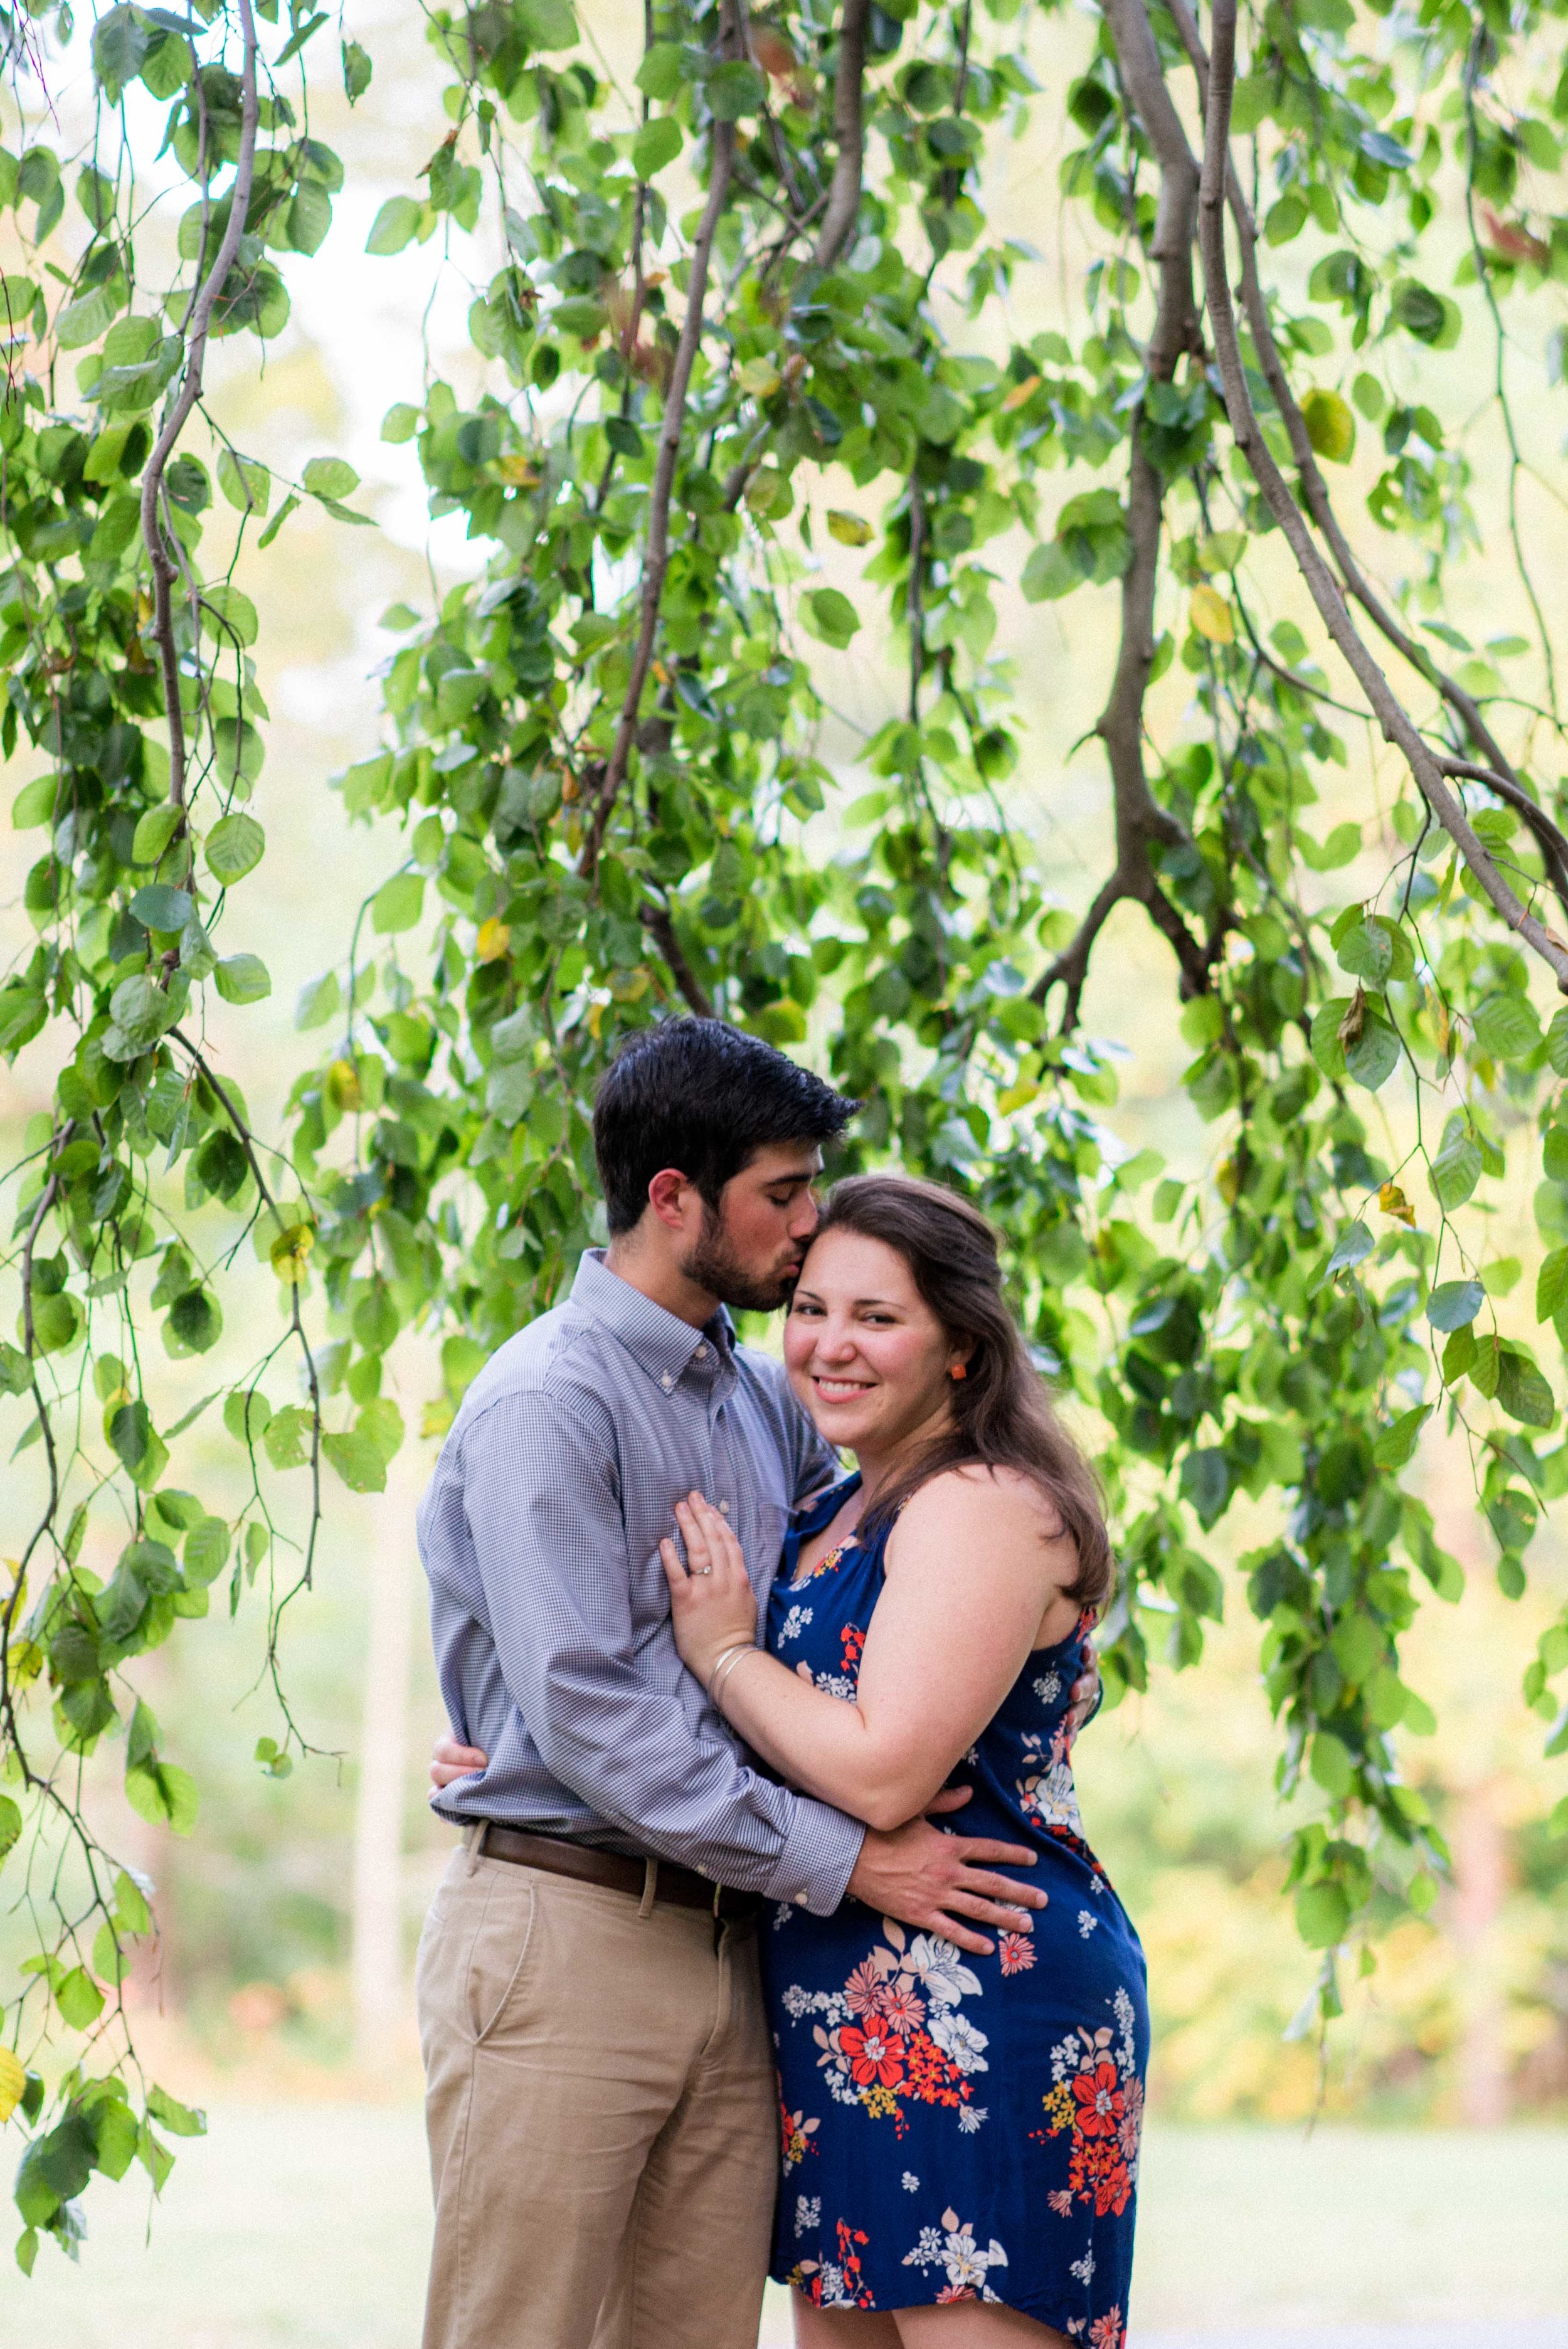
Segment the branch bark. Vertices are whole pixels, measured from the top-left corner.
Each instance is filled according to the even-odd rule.
[[[1227,158],[1226,199],[1241,250],[1243,305],[1261,367],[1286,430],[1309,513],[1332,554],[1345,588],[1384,636],[1452,709],[1484,765],[1522,789],[1522,779],[1492,734],[1479,704],[1405,628],[1373,585],[1346,539],[1280,354],[1258,274],[1256,225],[1233,160]],[[1167,0],[1193,67],[1205,116],[1208,109],[1209,57],[1188,0]]]
[[[645,901],[640,909],[641,918],[666,964],[679,993],[696,1016],[711,1019],[718,1017],[713,1003],[692,968],[679,942],[669,909],[652,901]]]
[[[708,191],[691,262],[686,313],[666,394],[650,505],[649,526],[641,591],[639,627],[630,677],[614,742],[577,865],[580,877],[593,879],[608,824],[626,777],[641,698],[650,669],[669,554],[669,516],[689,384],[701,336],[704,305],[714,241],[727,196],[734,162],[736,138],[734,122],[715,121]],[[739,56],[741,29],[734,0],[722,0],[717,48],[721,59]]]
[[[228,219],[212,266],[197,295],[185,321],[189,337],[182,383],[149,459],[140,491],[140,524],[153,580],[153,637],[159,647],[170,736],[170,802],[181,810],[186,804],[186,743],[172,612],[172,590],[180,567],[170,553],[157,512],[168,463],[201,391],[205,354],[213,310],[234,261],[245,224],[253,185],[258,122],[257,39],[252,0],[239,0],[243,47],[242,68],[242,127]]]
[[[845,0],[840,31],[834,94],[835,167],[826,212],[810,265],[813,272],[826,273],[836,264],[858,217],[863,171],[863,86],[866,38],[872,0]]]
[[[1153,619],[1162,524],[1163,481],[1143,446],[1141,401],[1131,424],[1128,502],[1132,558],[1122,578],[1120,640],[1110,694],[1095,729],[1105,743],[1112,778],[1117,862],[1070,946],[1054,961],[1032,992],[1042,1003],[1057,983],[1067,988],[1061,1022],[1064,1031],[1076,1025],[1091,947],[1110,911],[1125,898],[1142,904],[1177,953],[1184,998],[1204,988],[1219,940],[1199,941],[1159,885],[1151,850],[1189,844],[1185,829],[1151,795],[1143,761],[1144,707],[1155,647]],[[1153,35],[1140,0],[1105,0],[1104,14],[1124,90],[1155,152],[1161,183],[1151,254],[1159,272],[1158,310],[1145,357],[1149,382],[1170,382],[1183,355],[1202,351],[1191,266],[1200,171],[1166,84]]]
[[[1229,129],[1234,87],[1236,0],[1214,0],[1204,157],[1199,204],[1199,234],[1209,316],[1231,430],[1289,545],[1324,624],[1349,666],[1385,737],[1402,751],[1425,801],[1459,847],[1483,894],[1501,917],[1553,969],[1562,991],[1568,994],[1568,947],[1560,946],[1511,889],[1470,823],[1462,804],[1449,786],[1439,758],[1427,744],[1356,627],[1344,594],[1312,534],[1305,514],[1263,437],[1246,383],[1228,277],[1224,222],[1230,163]],[[1143,0],[1128,0],[1141,13]]]

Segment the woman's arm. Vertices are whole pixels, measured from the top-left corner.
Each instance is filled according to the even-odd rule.
[[[1044,1498],[1020,1476],[960,1469],[935,1478],[910,1501],[889,1543],[886,1584],[872,1617],[852,1703],[827,1693],[762,1651],[749,1649],[726,1663],[717,1695],[725,1714],[748,1743],[793,1784],[878,1828],[892,1828],[921,1811],[994,1715],[1041,1635],[1042,1619],[1059,1599],[1064,1638],[1072,1627],[1064,1590],[1078,1573],[1075,1547],[1055,1526]],[[689,1564],[682,1568],[672,1544],[664,1545],[677,1646],[706,1685],[727,1649],[752,1639],[755,1618],[739,1545],[721,1516],[696,1495],[678,1511]]]

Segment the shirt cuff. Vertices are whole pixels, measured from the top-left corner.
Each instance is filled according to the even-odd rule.
[[[832,1914],[842,1901],[867,1832],[863,1824],[830,1806],[804,1796],[794,1804],[793,1816],[779,1858],[765,1890],[768,1898],[824,1916]]]

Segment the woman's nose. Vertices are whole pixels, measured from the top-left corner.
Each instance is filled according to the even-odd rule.
[[[855,1351],[855,1344],[852,1333],[846,1328],[834,1329],[830,1325],[819,1337],[817,1350],[820,1355],[841,1364],[851,1359]]]

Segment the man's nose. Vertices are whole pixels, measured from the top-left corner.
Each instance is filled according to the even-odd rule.
[[[820,1219],[820,1211],[815,1198],[808,1192],[801,1195],[795,1203],[788,1226],[789,1236],[793,1240],[801,1240],[810,1237]]]

